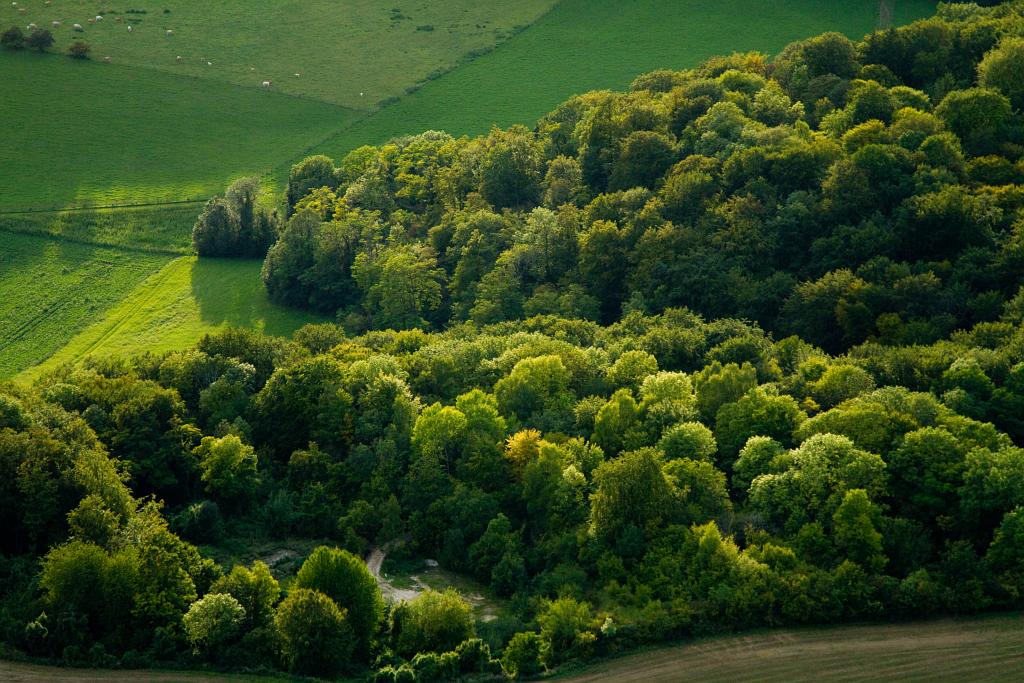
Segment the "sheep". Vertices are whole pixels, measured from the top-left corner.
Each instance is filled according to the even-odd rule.
[[[293,75],[297,78],[298,78],[302,75],[301,74],[297,72]]]
[[[61,22],[56,20],[52,21],[52,26],[55,27],[59,27],[61,24]]]
[[[112,60],[111,56],[105,56],[103,60],[104,62],[109,64],[110,62],[111,64]]]
[[[91,25],[96,24],[95,19],[91,18],[87,20],[87,23]]]
[[[128,25],[127,29],[129,33],[132,33],[133,31],[133,27],[130,25]]]
[[[81,24],[75,23],[73,26],[73,30],[77,32],[84,32],[84,28]]]
[[[209,61],[208,59],[207,64],[208,66],[212,66],[213,65],[212,61]]]
[[[95,20],[97,22],[102,22],[104,18],[102,15],[96,15]]]
[[[174,35],[174,31],[170,29],[169,29],[165,31],[165,35],[169,37]]]
[[[176,61],[177,63],[181,63],[184,61],[182,56],[178,55],[180,56],[176,56]]]
[[[27,30],[32,31],[36,29],[37,29],[37,25],[35,23],[31,23],[26,26]]]
[[[271,87],[272,83],[272,81],[268,80],[264,80],[262,83],[262,87],[267,88]]]

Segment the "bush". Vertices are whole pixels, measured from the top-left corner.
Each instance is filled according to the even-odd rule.
[[[76,41],[69,46],[68,51],[69,56],[76,59],[88,59],[91,48],[88,44],[80,41]]]
[[[211,652],[233,639],[239,632],[245,618],[245,610],[233,596],[222,593],[212,593],[193,603],[183,618],[183,623],[187,637],[196,649]]]
[[[43,52],[53,45],[54,41],[54,37],[49,30],[41,29],[34,29],[25,41],[25,45],[30,48],[37,50],[39,52]]]
[[[444,652],[453,650],[461,643],[474,635],[474,619],[471,606],[452,588],[441,592],[427,590],[412,601],[400,605],[395,611],[393,629],[396,653],[409,658],[420,652]]]
[[[504,650],[501,662],[504,669],[508,675],[514,678],[519,678],[532,676],[542,671],[544,656],[544,641],[538,633],[531,631],[515,634]]]
[[[299,674],[329,678],[337,675],[349,667],[356,640],[345,614],[330,598],[320,592],[306,589],[298,589],[289,595],[278,607],[275,617],[275,624],[281,636],[283,653],[292,671]]]
[[[24,48],[26,39],[24,33],[20,27],[14,26],[5,31],[0,37],[0,45],[7,49],[16,50]]]

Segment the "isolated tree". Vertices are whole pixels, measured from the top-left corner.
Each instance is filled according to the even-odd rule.
[[[51,47],[55,41],[51,31],[44,29],[34,29],[31,33],[25,40],[25,46],[36,50],[41,53]]]
[[[25,45],[26,38],[22,29],[17,25],[6,30],[0,37],[0,45],[7,49],[14,50],[22,49]]]
[[[80,41],[76,41],[69,46],[68,51],[69,56],[76,59],[88,59],[91,48],[88,44]]]

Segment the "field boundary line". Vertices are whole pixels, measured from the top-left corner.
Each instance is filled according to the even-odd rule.
[[[338,128],[318,142],[309,146],[293,159],[273,166],[266,175],[272,176],[282,169],[289,168],[308,156],[317,149],[322,149],[327,142],[341,133],[362,123],[401,103],[404,99],[414,94],[431,83],[441,80],[479,60],[497,51],[512,42],[544,20],[559,7],[564,4],[566,0],[557,0],[532,22],[514,33],[506,39],[497,43],[489,49],[478,54],[467,53],[448,69],[434,77],[417,82],[405,90],[402,96],[393,98],[384,105],[371,110],[361,110],[344,107],[352,111],[359,112],[363,115]],[[384,144],[388,141],[379,141],[377,145]],[[369,145],[374,143],[364,142]]]
[[[202,198],[156,202],[92,205],[69,206],[61,208],[52,207],[38,208],[21,208],[0,210],[0,216],[7,215],[29,215],[55,213],[63,213],[84,212],[119,209],[130,209],[153,208],[171,206],[180,206],[192,204],[199,204],[209,201],[210,197]]]
[[[0,233],[37,237],[43,239],[47,239],[85,246],[116,250],[123,252],[181,257],[191,255],[189,250],[175,250],[156,247],[150,248],[119,244],[102,241],[83,239],[51,232],[32,230],[20,230],[16,228],[0,227]]]

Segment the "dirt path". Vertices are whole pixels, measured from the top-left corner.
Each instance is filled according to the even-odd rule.
[[[404,589],[395,587],[381,572],[382,565],[386,557],[386,545],[385,548],[374,547],[365,559],[367,567],[377,581],[383,596],[386,601],[395,603],[403,601],[411,601],[427,588],[418,582],[415,588]],[[410,577],[415,581],[417,577]]]

